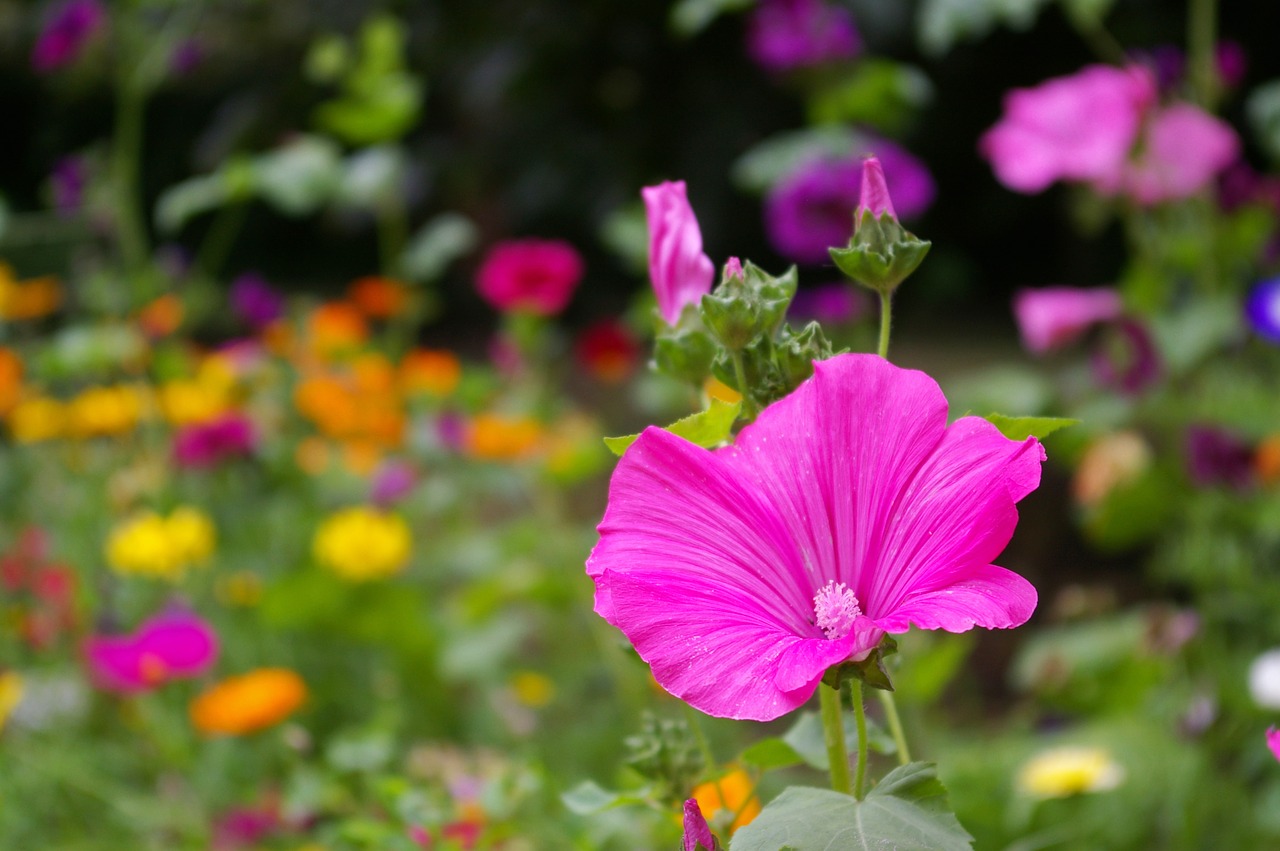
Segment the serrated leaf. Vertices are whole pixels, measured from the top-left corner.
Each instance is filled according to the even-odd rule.
[[[781,738],[768,738],[755,743],[742,752],[739,757],[739,761],[762,771],[766,771],[798,765],[804,762],[804,758],[789,744]]]
[[[891,848],[897,851],[971,851],[973,841],[950,810],[944,789],[932,764],[915,762],[895,769],[861,801],[831,790],[791,786],[769,804],[752,823],[738,830],[730,844],[730,851],[777,851],[783,847],[803,851],[828,851],[839,848]]]
[[[1026,437],[1034,435],[1038,439],[1042,440],[1049,435],[1063,428],[1078,424],[1081,420],[1057,417],[1014,417],[990,412],[983,418],[995,425],[1005,437],[1014,440],[1025,440]]]
[[[710,408],[684,418],[666,427],[666,430],[704,448],[711,448],[727,440],[741,408],[741,402],[728,403],[713,398]],[[640,435],[638,434],[604,438],[605,445],[616,455],[620,457]]]

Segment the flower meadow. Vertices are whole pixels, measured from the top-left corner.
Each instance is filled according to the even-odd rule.
[[[1028,849],[1280,848],[1280,71],[1262,39],[1275,15],[1211,1],[679,0],[669,3],[348,4],[45,0],[0,6],[0,382],[0,849],[283,851]]]

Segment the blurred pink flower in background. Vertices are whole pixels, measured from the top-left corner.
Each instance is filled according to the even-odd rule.
[[[405,460],[391,460],[381,465],[375,473],[370,489],[370,502],[381,508],[387,508],[412,493],[418,482],[418,476],[413,466]]]
[[[841,324],[855,321],[868,314],[872,305],[870,295],[864,291],[855,289],[846,282],[835,282],[799,289],[793,299],[787,315],[794,321],[803,322],[815,320],[822,324]]]
[[[1280,730],[1274,727],[1270,727],[1267,731],[1266,736],[1267,745],[1277,760],[1280,760]]]
[[[104,7],[96,0],[70,0],[55,9],[34,46],[31,58],[33,67],[40,72],[49,72],[70,64],[75,61],[90,42],[103,28],[107,22],[107,15]]]
[[[704,295],[711,291],[715,270],[714,264],[703,251],[702,237],[696,217],[687,199],[686,185],[682,180],[644,187],[642,191],[649,233],[649,271],[661,316],[668,325],[676,325],[684,308],[689,305],[696,306]]]
[[[1022,625],[1036,608],[1037,592],[1023,577],[990,563],[1009,542],[1017,522],[1016,503],[1038,486],[1044,451],[1035,438],[1008,440],[987,420],[964,416],[947,426],[947,402],[937,384],[922,372],[897,368],[875,355],[847,354],[816,363],[814,375],[790,395],[770,406],[728,446],[711,452],[653,426],[645,430],[620,460],[610,483],[608,506],[586,569],[596,584],[595,611],[627,636],[663,688],[710,716],[771,721],[807,702],[830,666],[867,657],[887,632],[905,632],[909,626],[960,632],[976,627],[1004,628]]]
[[[1125,165],[1118,184],[1110,184],[1105,180],[1097,185],[1101,191],[1127,195],[1144,206],[1189,197],[1209,185],[1217,175],[1240,158],[1240,141],[1234,130],[1226,123],[1191,104],[1176,103],[1151,115],[1145,131],[1141,148],[1135,159]]]
[[[175,458],[181,466],[192,468],[205,468],[214,466],[229,458],[252,454],[257,442],[256,431],[251,421],[243,414],[227,413],[214,419],[185,426],[174,435],[173,449]]]
[[[853,58],[861,52],[862,44],[851,13],[841,6],[816,0],[762,0],[754,10],[747,21],[746,44],[748,53],[757,64],[769,71],[787,71],[831,61]]]
[[[282,316],[285,309],[285,298],[259,274],[251,272],[240,275],[232,282],[229,295],[232,310],[241,321],[255,330],[261,330]]]
[[[477,274],[477,288],[480,295],[493,307],[504,312],[523,311],[543,316],[552,316],[565,308],[584,273],[583,260],[573,245],[561,240],[525,239],[502,242],[492,248],[483,260]]]
[[[1019,290],[1013,298],[1013,311],[1024,346],[1034,354],[1043,354],[1079,339],[1094,324],[1117,320],[1123,314],[1123,302],[1118,291],[1108,288],[1077,288],[1064,286]]]
[[[212,667],[218,653],[218,641],[213,629],[194,613],[181,609],[174,609],[147,620],[133,634],[112,636],[100,635],[86,639],[84,650],[91,677],[97,686],[105,690],[129,694],[150,690],[172,679],[197,677]]]

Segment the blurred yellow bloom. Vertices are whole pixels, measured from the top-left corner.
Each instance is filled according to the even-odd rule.
[[[16,671],[8,671],[0,675],[0,730],[3,730],[9,716],[21,700],[23,693],[23,681]]]
[[[64,405],[55,399],[47,397],[35,397],[20,401],[12,411],[9,418],[10,430],[15,441],[22,443],[33,443],[52,439],[62,436],[66,428],[67,414]]]
[[[106,544],[106,559],[117,573],[167,579],[173,581],[181,579],[187,567],[205,562],[212,553],[215,543],[215,531],[212,521],[203,512],[191,507],[179,507],[166,518],[150,510],[138,515],[115,528],[108,537]]]
[[[478,459],[503,461],[518,460],[529,456],[537,450],[543,435],[542,426],[535,420],[528,417],[513,417],[496,414],[481,414],[473,419],[468,432],[467,447],[469,454]]]
[[[158,389],[160,409],[165,418],[172,424],[178,426],[208,421],[226,412],[231,404],[226,388],[223,384],[202,380],[185,379],[166,382]]]
[[[511,688],[518,702],[531,708],[540,708],[549,704],[555,696],[555,687],[553,681],[545,675],[534,671],[522,671],[515,674],[510,681]]]
[[[20,282],[14,277],[12,268],[0,262],[0,319],[12,321],[20,321],[40,318],[56,311],[61,305],[63,297],[61,285],[55,277],[45,276]]]
[[[308,345],[314,353],[324,358],[350,353],[361,346],[368,338],[368,329],[363,315],[355,305],[344,301],[334,301],[319,306],[312,311],[306,320],[306,334]]]
[[[1115,762],[1108,751],[1100,747],[1078,746],[1063,746],[1043,751],[1024,764],[1018,773],[1016,785],[1023,794],[1039,798],[1061,798],[1084,793],[1106,791],[1117,787],[1123,780],[1125,772],[1122,766]]]
[[[750,823],[761,811],[759,800],[754,794],[754,785],[749,775],[743,770],[737,769],[716,780],[701,785],[695,788],[692,795],[697,801],[700,809],[709,822],[715,820],[717,812],[726,811],[733,819],[728,828],[730,833]]]
[[[149,399],[147,391],[141,387],[126,385],[90,387],[70,400],[66,407],[68,432],[74,437],[87,437],[124,434],[134,429],[145,414]]]
[[[1280,482],[1280,434],[1272,434],[1261,441],[1256,450],[1254,460],[1254,466],[1260,480],[1265,484],[1270,485]]]
[[[388,577],[398,573],[406,566],[411,551],[411,535],[407,523],[398,515],[379,511],[364,505],[338,511],[322,522],[313,539],[313,553],[318,562],[344,579],[357,582]]]
[[[264,668],[224,680],[204,692],[192,701],[189,708],[189,715],[196,729],[204,735],[242,735],[255,732],[278,723],[298,709],[307,698],[307,688],[300,676],[291,670],[280,668]]]

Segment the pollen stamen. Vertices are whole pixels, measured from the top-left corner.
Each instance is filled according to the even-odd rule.
[[[842,638],[849,634],[856,619],[863,614],[855,594],[843,583],[837,583],[832,579],[814,595],[815,624],[822,629],[826,637],[831,640]]]

